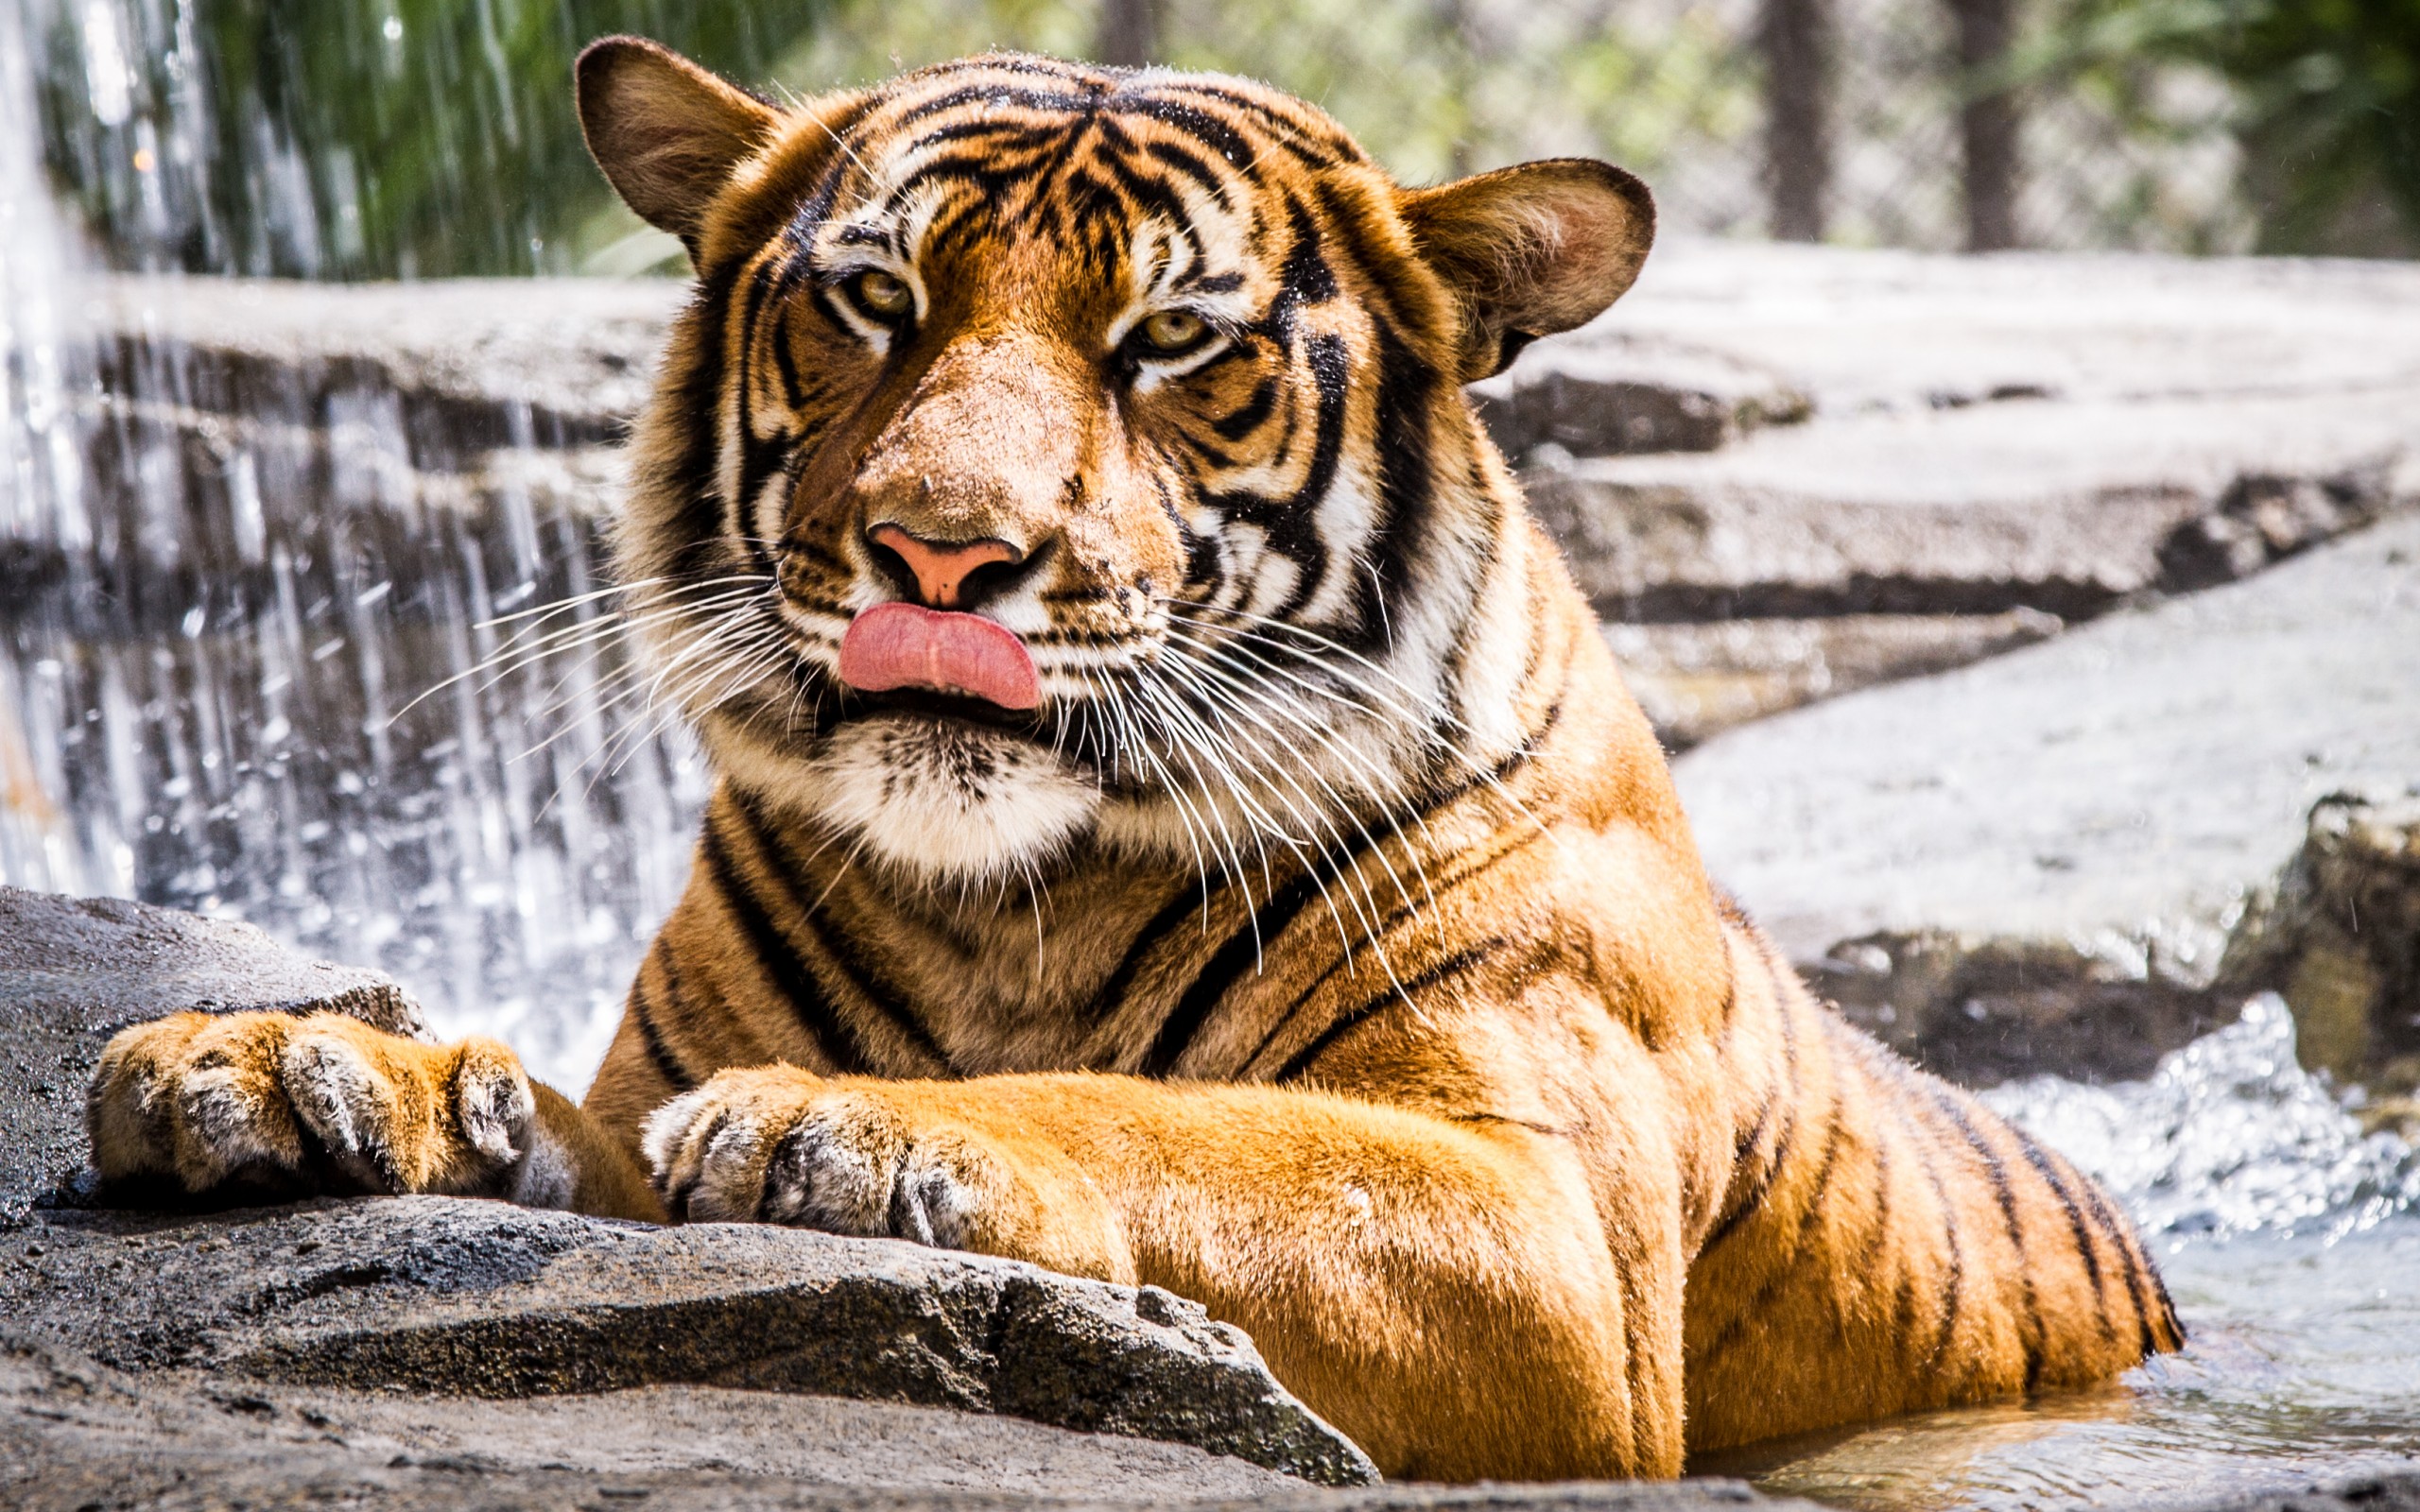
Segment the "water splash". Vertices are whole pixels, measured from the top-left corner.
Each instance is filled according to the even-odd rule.
[[[2272,1231],[2342,1236],[2420,1204],[2420,1158],[2407,1143],[2386,1132],[2366,1135],[2331,1088],[2298,1065],[2291,1011],[2274,993],[2248,1000],[2238,1022],[2165,1057],[2151,1078],[2137,1083],[2095,1088],[2047,1075],[2011,1083],[1981,1094],[1988,1106],[2053,1146],[2118,1194],[2148,1231],[2179,1238]]]

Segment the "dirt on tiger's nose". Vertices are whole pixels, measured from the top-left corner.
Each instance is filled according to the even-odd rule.
[[[839,655],[841,681],[861,692],[881,692],[900,688],[920,688],[977,697],[1008,710],[1031,710],[1039,705],[1038,679],[1029,653],[1018,636],[994,621],[975,614],[933,610],[902,601],[877,605],[857,614],[843,636]]]

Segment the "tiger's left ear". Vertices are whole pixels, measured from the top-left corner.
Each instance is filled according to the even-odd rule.
[[[1461,381],[1470,383],[1503,369],[1530,340],[1583,324],[1613,303],[1634,281],[1653,241],[1655,211],[1646,184],[1619,168],[1590,159],[1549,159],[1488,172],[1433,188],[1404,191],[1397,204],[1419,251],[1457,295],[1465,322]]]

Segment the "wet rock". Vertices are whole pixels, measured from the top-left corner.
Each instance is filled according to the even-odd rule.
[[[123,276],[97,280],[83,306],[87,335],[100,346],[98,376],[106,392],[179,405],[191,414],[241,416],[304,425],[387,427],[408,438],[413,467],[448,471],[494,448],[565,448],[614,440],[646,399],[664,331],[688,292],[670,280],[451,280],[435,283],[334,284],[284,281]]]
[[[116,1371],[77,1352],[0,1325],[0,1503],[30,1512],[78,1512],[87,1507],[199,1510],[336,1504],[375,1512],[635,1508],[700,1512],[797,1508],[831,1512],[986,1512],[1026,1508],[1249,1507],[1274,1512],[1810,1512],[1809,1503],[1760,1497],[1737,1481],[1452,1488],[1422,1485],[1324,1490],[1186,1447],[1080,1435],[1030,1424],[922,1409],[696,1387],[661,1387],[530,1401],[422,1399]]]
[[[124,1374],[71,1349],[11,1327],[0,1330],[0,1502],[20,1508],[282,1505],[323,1500],[368,1507],[772,1506],[993,1508],[1083,1502],[1117,1503],[1265,1496],[1301,1486],[1270,1471],[1184,1446],[1067,1432],[1016,1420],[908,1406],[692,1386],[664,1386],[529,1400],[424,1397],[245,1382],[191,1373]]]
[[[681,1383],[850,1398],[1013,1416],[1053,1426],[1184,1443],[1324,1485],[1373,1479],[1367,1458],[1276,1384],[1246,1336],[1170,1294],[1072,1280],[1022,1264],[918,1246],[751,1225],[656,1228],[464,1199],[409,1196],[172,1218],[105,1212],[56,1212],[0,1239],[0,1312],[119,1368],[182,1368],[296,1384],[518,1399]]]
[[[2162,1057],[2226,1022],[2239,998],[2212,993],[2206,980],[2173,972],[2169,962],[2121,943],[2098,951],[2066,940],[1923,932],[1901,934],[1884,932],[1837,943],[1822,958],[1801,966],[1810,987],[1876,1037],[1929,1070],[1966,1086],[1986,1087],[2049,1070],[2087,1082],[2132,1081],[2151,1074]]]
[[[405,1035],[423,1032],[418,1008],[381,972],[309,960],[287,951],[250,925],[109,899],[74,899],[0,886],[0,1223],[23,1214],[31,1203],[73,1180],[84,1162],[83,1093],[101,1047],[120,1028],[179,1011],[337,1011]]]
[[[2410,793],[2374,799],[2356,794],[2330,795],[2312,807],[2304,844],[2274,884],[2258,891],[2230,940],[2218,972],[2221,987],[2238,993],[2273,989],[2283,996],[2295,1016],[2298,1055],[2307,1069],[2330,1073],[2342,1085],[2362,1085],[2376,1094],[2373,1121],[2415,1122],[2414,1093],[2420,1091],[2420,784]]]
[[[2053,640],[1946,674],[1864,691],[1722,733],[1679,759],[1675,773],[1711,871],[1772,929],[1793,957],[1841,994],[1968,1039],[1969,1004],[1982,1001],[1994,1074],[2034,1069],[2115,1076],[2141,1059],[2140,1048],[2095,1066],[2053,1057],[2161,1045],[2192,1024],[2179,995],[2214,989],[2226,935],[2251,897],[2295,855],[2312,802],[2341,789],[2403,793],[2420,771],[2420,520],[2404,516],[2308,552],[2245,581],[2104,618]],[[2096,1001],[2108,1020],[2074,1036],[2038,1026],[2088,1015]],[[2028,994],[2064,972],[2067,1010]]]
[[[2187,1503],[2170,1503],[2184,1512],[2420,1512],[2420,1471],[2344,1479],[2318,1480],[2300,1489],[2274,1492],[2235,1500],[2204,1500]]]

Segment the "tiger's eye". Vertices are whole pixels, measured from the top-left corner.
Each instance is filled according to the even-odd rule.
[[[906,314],[913,303],[912,292],[903,280],[879,270],[867,270],[855,279],[855,291],[859,301],[872,312],[887,318],[893,318]]]
[[[1148,317],[1139,327],[1145,344],[1157,351],[1167,352],[1182,351],[1192,346],[1201,339],[1207,329],[1204,321],[1198,317],[1179,311],[1163,311]]]

